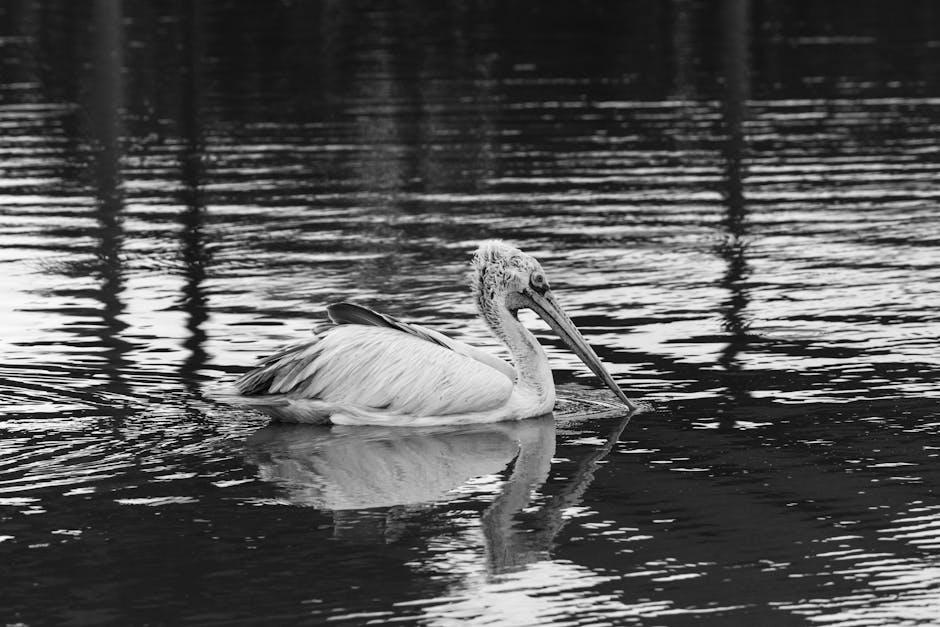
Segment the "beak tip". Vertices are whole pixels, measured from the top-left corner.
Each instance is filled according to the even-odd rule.
[[[630,412],[635,412],[638,408],[638,406],[628,399],[622,391],[617,395],[620,399],[623,402]]]

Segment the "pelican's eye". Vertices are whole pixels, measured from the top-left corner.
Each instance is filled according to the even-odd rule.
[[[530,286],[536,291],[541,294],[548,290],[549,286],[543,273],[537,271],[532,273],[530,276]]]

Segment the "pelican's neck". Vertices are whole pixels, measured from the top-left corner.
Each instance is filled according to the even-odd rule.
[[[490,302],[485,307],[481,307],[483,318],[493,332],[508,348],[516,371],[516,386],[523,392],[533,394],[542,413],[550,412],[554,405],[555,391],[552,373],[546,354],[535,336],[521,324],[516,315],[504,305]]]

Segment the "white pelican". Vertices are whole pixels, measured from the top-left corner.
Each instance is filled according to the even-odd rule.
[[[254,406],[282,420],[292,422],[417,426],[482,423],[530,418],[552,412],[555,400],[554,383],[547,356],[534,335],[521,324],[516,313],[523,308],[531,308],[556,332],[593,372],[602,379],[632,413],[635,408],[602,365],[599,358],[555,300],[540,263],[532,257],[498,240],[483,242],[473,257],[472,292],[480,314],[494,335],[508,347],[513,365],[481,350],[424,327],[413,325],[350,303],[333,304],[326,309],[334,325],[263,360],[259,366],[235,381],[239,396],[226,400]]]

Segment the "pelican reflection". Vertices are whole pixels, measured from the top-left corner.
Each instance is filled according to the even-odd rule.
[[[480,517],[487,570],[492,573],[506,572],[548,558],[552,545],[565,520],[563,512],[577,504],[592,480],[597,463],[610,452],[631,417],[621,416],[603,444],[577,461],[577,469],[551,497],[538,495],[549,476],[556,449],[555,418],[552,414],[524,421],[449,427],[432,427],[403,430],[395,427],[355,427],[270,424],[251,435],[247,442],[247,461],[258,466],[260,479],[279,485],[287,502],[333,512],[336,534],[357,525],[359,533],[380,519],[384,527],[367,529],[370,535],[386,541],[395,536],[388,527],[399,526],[411,506],[445,502],[466,496],[480,478],[494,476],[495,496]],[[524,510],[527,529],[523,529],[518,516]],[[538,508],[529,508],[537,500]]]
[[[357,510],[443,501],[458,495],[454,491],[475,478],[499,474],[517,458],[532,466],[527,472],[535,472],[536,465],[546,473],[554,450],[554,423],[551,415],[529,421],[453,427],[432,427],[404,430],[391,427],[336,427],[272,424],[252,434],[247,441],[249,462],[258,465],[260,478],[281,485],[288,501],[294,504],[330,510]],[[534,459],[532,451],[544,451]]]

